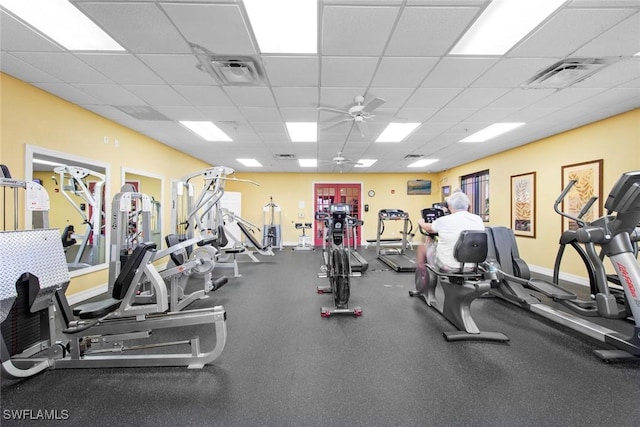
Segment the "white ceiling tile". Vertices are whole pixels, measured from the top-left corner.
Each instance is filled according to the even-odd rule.
[[[590,41],[615,24],[629,16],[634,11],[629,9],[569,9],[561,11],[552,17],[550,21],[546,23],[508,53],[509,57],[544,57],[555,56],[564,58],[585,44],[585,40]]]
[[[475,113],[478,109],[468,108],[451,108],[447,107],[442,109],[429,118],[428,123],[456,123],[464,120],[471,115]]]
[[[621,88],[636,88],[640,87],[640,78],[639,78],[627,82],[619,86]]]
[[[558,90],[554,89],[538,89],[518,88],[514,88],[507,93],[490,104],[489,107],[494,108],[522,108],[529,105],[554,93]]]
[[[372,87],[396,87],[413,88],[417,86],[421,83],[437,62],[438,58],[421,58],[383,57],[377,69],[371,84]]]
[[[465,119],[466,121],[478,123],[491,123],[500,122],[504,118],[514,113],[519,110],[516,108],[484,108],[479,110]]]
[[[161,6],[167,13],[187,42],[197,44],[206,48],[215,54],[222,55],[255,55],[257,51],[253,44],[246,24],[241,13],[239,6],[228,4],[180,4],[162,3]]]
[[[225,86],[224,90],[228,96],[236,106],[257,107],[276,107],[275,100],[270,90],[264,87],[252,87],[230,86]]]
[[[505,121],[512,122],[520,122],[531,123],[536,121],[543,117],[548,115],[553,114],[560,109],[554,107],[548,108],[530,107],[526,107],[509,115],[505,117]]]
[[[244,122],[245,118],[237,108],[233,107],[221,107],[201,106],[197,108],[204,114],[207,119],[214,121],[229,121]]]
[[[50,74],[67,83],[111,83],[110,79],[69,53],[55,53],[15,52],[14,55],[25,62]]]
[[[573,85],[575,87],[600,87],[604,88],[609,87],[614,87],[625,83],[625,82],[640,78],[640,57],[633,57],[621,60],[598,71],[584,80]]]
[[[325,6],[323,10],[322,23],[322,41],[321,50],[322,54],[329,55],[376,56],[382,53],[398,13],[398,7],[371,7],[361,6],[357,7],[341,6]]]
[[[142,99],[150,105],[177,106],[185,106],[190,105],[188,101],[177,92],[174,88],[164,85],[123,85],[126,89]]]
[[[281,122],[282,120],[278,109],[274,107],[273,108],[261,107],[240,107],[240,110],[248,122],[258,122],[262,121],[267,122]]]
[[[276,87],[272,89],[277,103],[280,108],[293,107],[309,107],[316,108],[318,105],[318,99],[319,97],[317,88],[293,87]]]
[[[144,54],[146,55],[136,55],[165,81],[169,84],[184,85],[216,85],[220,83],[212,76],[207,73],[196,68],[197,60],[193,55],[166,55]]]
[[[322,70],[321,79],[322,86],[333,87],[368,87],[378,62],[378,58],[323,57],[321,63]]]
[[[2,10],[0,10],[0,39],[3,51],[21,51],[44,52],[63,52],[63,49],[59,46],[35,31],[30,27],[15,19],[10,15]]]
[[[556,59],[542,58],[506,58],[501,60],[471,84],[475,87],[519,87],[535,75],[541,70],[555,63]]]
[[[481,108],[495,100],[510,90],[507,88],[466,88],[447,105],[448,107],[463,108]]]
[[[448,103],[463,90],[459,88],[418,88],[404,106],[408,108],[437,108],[442,107]]]
[[[423,87],[467,87],[475,80],[492,66],[498,62],[498,58],[471,58],[445,57],[438,63],[427,77],[422,84]]]
[[[233,106],[233,104],[227,95],[223,92],[221,88],[216,86],[195,86],[177,85],[173,87],[187,100],[194,106],[207,106],[226,107]]]
[[[348,107],[355,104],[354,99],[357,96],[363,96],[366,92],[366,87],[337,87],[329,87],[323,86],[320,91],[320,105],[327,107],[341,109],[348,109]],[[367,101],[371,98],[367,97]]]
[[[269,81],[272,86],[313,87],[318,86],[319,74],[319,57],[289,57],[277,56],[278,57],[267,56],[263,57],[264,66]]]
[[[384,54],[392,56],[441,56],[448,52],[460,36],[461,31],[467,28],[478,12],[480,8],[468,7],[405,7]]]
[[[640,51],[640,14],[638,12],[599,36],[576,51],[573,56],[591,57],[626,56],[633,55]]]
[[[25,82],[32,83],[38,82],[47,83],[61,82],[61,80],[38,68],[33,66],[14,56],[6,52],[2,52],[0,55],[0,71],[7,74],[14,76]]]
[[[567,108],[585,99],[593,96],[604,91],[604,89],[598,88],[568,88],[557,92],[533,104],[534,107],[539,108]]]
[[[72,103],[80,105],[93,104],[101,103],[96,99],[89,94],[77,88],[65,83],[34,83],[35,86]]]
[[[396,109],[401,107],[413,93],[415,89],[413,88],[384,88],[378,87],[376,88],[372,88],[368,93],[367,100],[370,97],[376,97],[384,99],[387,102],[381,107],[386,108],[392,108]]]
[[[286,122],[316,122],[318,117],[318,113],[317,109],[313,108],[284,108],[280,108],[282,118]]]
[[[213,119],[206,115],[206,112],[202,112],[198,108],[191,106],[154,106],[155,109],[167,117],[171,119],[176,121],[189,120],[200,120]]]
[[[88,16],[108,33],[130,52],[135,53],[189,53],[191,50],[186,42],[157,4],[153,3],[131,2],[81,2],[76,5]]]
[[[439,108],[403,108],[398,111],[397,116],[407,118],[408,122],[425,122],[436,113],[439,111]]]
[[[103,103],[116,106],[134,106],[145,105],[144,101],[119,85],[111,84],[74,84],[74,86],[90,95]]]
[[[93,53],[87,54],[77,53],[77,57],[97,70],[109,76],[110,79],[119,84],[157,84],[164,83],[157,74],[151,71],[152,70],[133,55],[129,54]]]

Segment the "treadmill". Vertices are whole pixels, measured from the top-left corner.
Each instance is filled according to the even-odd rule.
[[[406,252],[407,248],[407,237],[411,231],[412,227],[408,212],[397,209],[383,209],[379,211],[376,243],[378,259],[395,271],[398,272],[415,272],[416,268],[415,256],[408,256]],[[383,247],[381,244],[381,235],[383,234],[385,226],[384,225],[385,221],[403,221],[403,229],[401,243],[401,247]]]

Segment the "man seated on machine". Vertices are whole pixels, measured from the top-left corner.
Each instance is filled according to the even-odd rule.
[[[462,230],[484,230],[484,223],[480,216],[468,212],[470,202],[468,196],[461,192],[454,192],[451,196],[447,198],[447,207],[452,214],[440,217],[431,223],[427,223],[423,218],[419,219],[418,224],[424,232],[428,233],[425,244],[428,264],[436,267],[442,271],[449,272],[460,270],[460,264],[453,255],[455,245]],[[434,238],[437,233],[437,240]]]

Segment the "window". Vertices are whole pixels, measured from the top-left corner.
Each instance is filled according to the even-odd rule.
[[[489,170],[487,170],[463,176],[461,179],[461,189],[470,198],[470,211],[482,217],[483,221],[488,222],[489,220]]]

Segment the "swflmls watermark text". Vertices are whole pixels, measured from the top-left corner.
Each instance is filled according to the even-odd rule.
[[[69,411],[66,409],[5,409],[1,411],[3,420],[26,420],[30,421],[47,420],[69,420]]]

